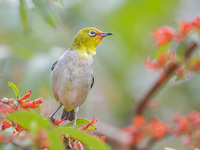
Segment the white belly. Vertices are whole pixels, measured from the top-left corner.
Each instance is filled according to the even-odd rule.
[[[89,92],[91,88],[92,81],[92,77],[93,69],[92,70],[93,61],[92,59],[88,60],[83,58],[74,50],[68,50],[68,51],[64,53],[58,61],[54,68],[52,72],[52,82],[53,92],[56,99],[63,104],[68,111],[73,110],[76,106],[80,106],[86,99]]]

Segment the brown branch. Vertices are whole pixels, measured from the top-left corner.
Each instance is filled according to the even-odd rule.
[[[186,53],[185,51],[185,61],[188,61],[191,56],[191,55],[194,51],[197,46],[197,43],[193,42],[188,46]]]
[[[160,77],[152,87],[146,94],[146,95],[139,100],[139,103],[136,109],[136,113],[137,115],[141,115],[146,107],[146,106],[149,101],[154,95],[159,88],[167,81],[180,65],[176,63],[174,63],[164,70],[164,71],[160,76]],[[185,61],[187,61],[190,57],[194,50],[196,49],[197,45],[195,42],[192,42],[187,48],[185,54]]]

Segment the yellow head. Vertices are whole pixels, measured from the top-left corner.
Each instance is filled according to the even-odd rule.
[[[97,45],[101,42],[103,38],[109,35],[112,35],[112,33],[104,33],[99,30],[95,28],[89,27],[90,28],[85,28],[79,31],[76,36],[73,42],[73,43],[70,48],[72,51],[72,49],[76,49],[79,53],[80,54],[84,57],[85,57],[85,53],[89,54],[90,55],[94,55],[96,53],[95,49]]]

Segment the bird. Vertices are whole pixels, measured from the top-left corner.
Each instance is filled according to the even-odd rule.
[[[76,123],[78,111],[81,104],[86,100],[90,90],[92,89],[94,83],[93,68],[93,60],[92,56],[96,54],[96,47],[100,44],[104,37],[111,35],[114,33],[103,32],[93,27],[89,27],[80,30],[76,35],[72,44],[57,61],[53,64],[51,68],[52,78],[52,86],[53,94],[55,98],[60,104],[58,108],[50,115],[49,120],[52,121],[54,120],[54,116],[59,109],[63,106],[63,112],[61,118],[65,120],[74,121],[73,127],[76,127]]]

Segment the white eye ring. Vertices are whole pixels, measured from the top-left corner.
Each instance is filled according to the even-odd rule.
[[[93,37],[97,35],[95,31],[93,30],[91,30],[88,32],[89,36]]]

